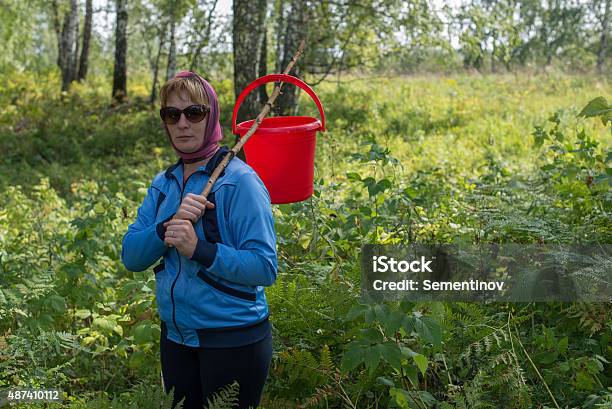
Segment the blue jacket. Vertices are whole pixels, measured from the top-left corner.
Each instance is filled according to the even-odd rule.
[[[216,182],[207,199],[215,204],[215,209],[207,209],[204,215],[194,226],[199,241],[191,259],[181,255],[176,248],[165,247],[163,240],[165,230],[162,224],[173,217],[186,193],[200,194],[216,166],[228,151],[224,145],[208,162],[189,177],[184,186],[182,160],[155,176],[139,209],[136,221],[130,225],[123,239],[122,260],[129,271],[144,271],[163,256],[163,260],[155,268],[157,306],[162,323],[166,327],[168,339],[181,344],[197,347],[227,347],[247,345],[263,338],[270,333],[269,311],[263,287],[275,283],[277,273],[276,238],[269,194],[263,183],[251,167],[238,158],[233,158]]]

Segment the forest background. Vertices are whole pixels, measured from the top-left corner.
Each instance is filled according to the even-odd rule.
[[[610,304],[566,303],[360,303],[360,249],[364,243],[611,243],[611,163],[610,0],[393,1],[389,0],[235,0],[151,0],[5,0],[0,3],[0,146],[4,147],[0,163],[0,387],[62,388],[65,407],[157,407],[169,404],[161,389],[159,361],[159,319],[155,311],[154,272],[128,273],[120,261],[121,240],[153,176],[176,160],[157,117],[159,85],[182,69],[194,70],[206,77],[218,91],[226,145],[233,145],[230,118],[236,96],[255,78],[282,70],[304,37],[307,50],[292,73],[311,85],[324,103],[328,131],[318,135],[314,196],[301,203],[273,206],[279,254],[278,282],[266,290],[274,329],[274,356],[262,407],[407,408],[591,408],[612,406]],[[273,115],[318,115],[312,103],[288,84]],[[254,118],[272,89],[263,87],[249,96],[239,113],[239,121]],[[229,387],[211,407],[224,407],[236,392]]]

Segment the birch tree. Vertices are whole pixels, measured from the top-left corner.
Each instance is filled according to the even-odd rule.
[[[116,16],[115,39],[115,56],[113,82],[112,97],[114,101],[119,103],[124,102],[127,97],[127,38],[127,29],[128,19],[127,0],[116,0]]]

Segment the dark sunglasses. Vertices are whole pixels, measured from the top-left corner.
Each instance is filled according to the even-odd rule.
[[[203,105],[191,105],[182,110],[174,107],[165,107],[160,110],[160,114],[162,121],[166,124],[176,124],[180,119],[182,113],[185,114],[186,119],[192,123],[197,123],[201,121],[205,118],[207,114],[210,110],[210,107]]]

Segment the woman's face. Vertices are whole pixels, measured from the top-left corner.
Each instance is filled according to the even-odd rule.
[[[205,129],[209,113],[202,121],[195,123],[190,122],[183,113],[180,117],[179,121],[175,124],[166,124],[173,143],[179,150],[188,153],[194,152],[200,148],[203,142]],[[170,107],[174,107],[182,110],[190,106],[200,104],[193,101],[185,94],[180,94],[173,92],[167,97],[166,106]]]

